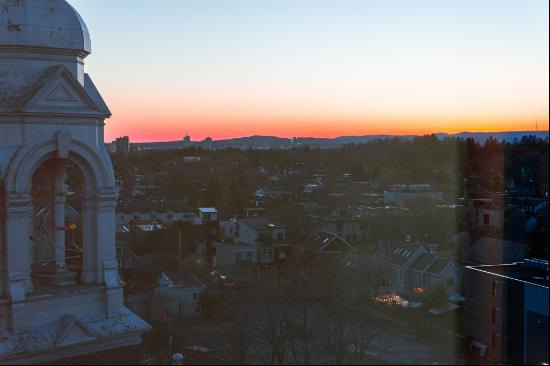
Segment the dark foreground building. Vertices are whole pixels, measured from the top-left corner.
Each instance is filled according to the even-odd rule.
[[[548,262],[536,259],[510,264],[468,267],[466,273],[466,293],[465,334],[468,339],[471,361],[476,362],[484,360],[497,364],[547,364],[549,359],[548,347],[549,277]]]

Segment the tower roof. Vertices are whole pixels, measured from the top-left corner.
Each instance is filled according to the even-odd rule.
[[[77,52],[86,55],[91,53],[91,42],[89,32],[85,23],[76,10],[65,0],[0,0],[0,48],[7,47],[42,49],[53,49]]]

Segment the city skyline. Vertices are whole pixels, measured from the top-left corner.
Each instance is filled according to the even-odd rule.
[[[134,141],[180,140],[186,133],[198,140],[208,136],[218,139],[255,135],[333,137],[344,135],[454,133],[465,131],[488,132],[523,130],[548,130],[548,3],[544,1],[517,2],[513,1],[434,1],[406,2],[401,0],[385,1],[245,1],[165,1],[152,11],[147,2],[122,0],[115,2],[83,0],[70,0],[71,4],[81,13],[92,33],[92,55],[86,59],[86,71],[98,76],[96,82],[113,112],[113,118],[106,123],[106,140],[127,134]]]

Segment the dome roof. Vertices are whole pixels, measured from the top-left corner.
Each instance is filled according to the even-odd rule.
[[[78,51],[85,54],[91,53],[91,44],[89,32],[83,20],[74,8],[64,0],[0,0],[0,46],[11,46],[58,49],[73,51]]]

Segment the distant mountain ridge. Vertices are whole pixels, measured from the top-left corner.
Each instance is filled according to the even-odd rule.
[[[242,147],[257,148],[287,148],[293,146],[303,146],[305,145],[314,147],[337,148],[351,143],[359,144],[366,143],[377,140],[382,140],[398,138],[399,139],[412,139],[420,135],[377,135],[355,136],[342,136],[334,138],[299,137],[294,139],[283,138],[272,136],[253,136],[222,140],[218,140],[214,142],[214,146],[218,148]],[[491,138],[512,143],[516,140],[520,140],[525,136],[533,136],[543,139],[547,139],[549,135],[549,131],[513,131],[511,132],[463,132],[455,134],[439,133],[434,134],[441,140],[447,137],[465,139],[471,138],[478,143],[482,143]]]
[[[421,135],[376,135],[354,136],[343,136],[332,138],[297,137],[292,139],[273,136],[265,136],[255,135],[252,136],[213,141],[212,147],[216,149],[232,148],[245,149],[286,149],[294,147],[307,146],[318,148],[339,148],[348,144],[362,144],[377,140],[398,139],[410,140]],[[470,138],[479,143],[483,143],[490,138],[511,143],[517,140],[521,140],[525,136],[532,136],[542,139],[548,139],[549,131],[512,131],[510,132],[463,132],[455,134],[441,133],[433,134],[441,140],[448,137],[453,138],[467,139]],[[166,141],[168,142],[138,143],[132,144],[143,149],[180,149],[190,146],[183,143],[183,141]],[[201,142],[194,142],[191,146],[201,146]]]

